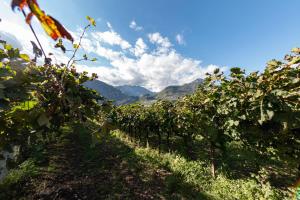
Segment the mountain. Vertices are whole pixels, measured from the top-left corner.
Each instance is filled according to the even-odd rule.
[[[196,90],[197,86],[201,84],[203,81],[202,79],[198,79],[190,83],[179,86],[170,86],[166,88],[160,92],[156,93],[152,92],[151,91],[139,86],[127,86],[129,85],[119,86],[115,87],[98,80],[90,81],[83,84],[88,88],[93,89],[97,91],[104,97],[109,100],[113,100],[115,105],[121,105],[133,103],[139,101],[144,104],[151,104],[159,99],[165,99],[173,101],[181,97],[186,95],[191,94]]]
[[[190,83],[179,86],[169,86],[160,92],[156,94],[156,99],[162,99],[175,100],[179,98],[180,97],[190,94],[192,94],[203,81],[202,79],[196,79],[196,80]]]
[[[153,95],[155,94],[151,91],[145,88],[140,86],[135,86],[125,85],[123,86],[117,86],[116,88],[120,90],[123,93],[129,96],[138,97],[144,96],[147,95]]]
[[[95,81],[89,81],[85,83],[84,84],[85,87],[95,90],[101,94],[104,97],[109,100],[115,101],[114,102],[115,105],[120,105],[132,103],[138,101],[138,99],[137,97],[129,96],[123,93],[118,89],[110,85],[98,80],[93,80]]]

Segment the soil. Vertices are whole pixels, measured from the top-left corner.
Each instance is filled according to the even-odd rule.
[[[57,200],[77,200],[112,199],[165,199],[165,179],[171,173],[163,169],[146,169],[146,165],[136,158],[135,159],[133,150],[116,139],[108,135],[104,136],[99,144],[92,150],[87,152],[86,148],[81,143],[80,139],[75,135],[70,135],[60,143],[50,144],[47,148],[49,165],[53,170],[45,168],[38,177],[31,179],[24,188],[24,199]]]

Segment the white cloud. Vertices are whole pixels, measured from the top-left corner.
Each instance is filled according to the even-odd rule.
[[[76,44],[78,44],[81,36],[82,37],[81,41],[81,46],[84,50],[85,52],[90,53],[94,52],[96,49],[96,45],[91,39],[91,34],[90,34],[87,32],[86,31],[83,37],[82,36],[82,34],[84,30],[83,28],[78,27],[76,31],[77,32],[69,31],[73,37]]]
[[[155,44],[157,47],[154,52],[156,54],[166,54],[171,50],[169,49],[173,46],[168,38],[166,37],[161,36],[161,34],[157,32],[156,33],[152,33],[148,34],[149,41],[153,44]]]
[[[110,22],[107,22],[107,27],[111,30],[113,30],[113,28]]]
[[[140,31],[144,29],[143,28],[142,26],[138,26],[136,22],[133,20],[132,22],[131,20],[129,27],[134,30],[136,31]]]
[[[94,53],[98,54],[100,56],[105,58],[110,61],[112,61],[116,60],[120,58],[122,54],[122,52],[113,51],[112,49],[106,48],[102,46],[101,45],[98,41],[97,44],[97,46],[95,51]]]
[[[142,38],[138,38],[137,42],[136,40],[135,48],[133,49],[132,50],[133,54],[137,57],[138,57],[144,54],[148,48],[143,39]]]
[[[199,78],[203,78],[206,72],[212,72],[217,66],[211,65],[203,67],[200,60],[186,57],[178,53],[168,38],[163,36],[159,32],[147,34],[145,38],[139,38],[132,44],[122,38],[120,34],[115,31],[108,21],[109,30],[102,32],[98,31],[90,33],[83,37],[82,44],[83,49],[89,53],[95,54],[100,57],[99,63],[95,63],[91,66],[83,65],[78,65],[78,71],[86,70],[91,73],[97,73],[100,80],[113,85],[140,85],[154,91],[159,91],[170,85],[179,85],[187,83]],[[15,14],[3,6],[4,2],[0,2],[0,13],[5,13],[0,24],[0,35],[21,47],[23,52],[31,54],[32,48],[30,41],[35,40],[31,32],[20,13]],[[34,26],[41,41],[47,53],[53,52],[58,62],[67,62],[69,58],[58,49],[53,48],[55,42],[51,40],[34,20]],[[82,31],[80,29],[72,33],[77,43]],[[99,64],[100,62],[109,64]]]
[[[110,45],[113,46],[113,45],[120,46],[123,50],[128,49],[132,46],[125,40],[116,32],[113,30],[111,25],[109,25],[110,29],[109,31],[101,32],[93,32],[91,35],[94,39],[100,42],[102,42]],[[109,22],[107,23],[110,24]]]
[[[149,39],[151,43],[156,44],[162,47],[168,48],[172,46],[172,45],[167,37],[162,37],[160,33],[157,32],[155,33],[148,34]]]
[[[149,42],[156,45],[155,49],[150,49],[142,38],[138,38],[135,43],[134,47],[117,51],[102,46],[99,40],[95,42],[97,45],[95,52],[98,55],[108,60],[111,66],[109,67],[102,66],[98,67],[93,67],[81,66],[81,70],[85,70],[98,74],[100,80],[115,85],[138,85],[143,86],[153,91],[159,91],[170,85],[179,85],[188,83],[198,78],[203,78],[207,72],[211,72],[218,66],[211,65],[204,67],[201,66],[201,61],[190,58],[187,58],[183,56],[175,50],[167,37],[163,37],[160,33],[154,33],[148,35]]]
[[[177,34],[175,38],[177,43],[180,45],[185,45],[186,43],[183,35],[181,34]]]

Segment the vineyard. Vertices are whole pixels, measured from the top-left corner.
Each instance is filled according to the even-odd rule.
[[[113,109],[111,116],[116,126],[130,137],[142,144],[156,148],[160,151],[181,151],[188,158],[193,160],[201,157],[210,163],[211,176],[215,178],[219,172],[225,170],[233,176],[232,172],[228,172],[238,164],[242,171],[234,172],[239,174],[243,173],[248,174],[264,169],[277,184],[286,184],[281,179],[287,170],[294,171],[294,176],[299,175],[299,121],[300,117],[299,103],[300,69],[298,63],[300,49],[293,49],[293,54],[285,56],[285,61],[279,61],[273,60],[269,62],[264,72],[260,74],[256,72],[248,75],[240,68],[232,68],[230,76],[226,78],[220,70],[215,70],[213,74],[207,74],[204,84],[200,86],[195,94],[183,98],[174,103],[162,100],[155,103],[150,106],[144,106],[139,104],[124,106]],[[249,160],[245,157],[241,159],[238,152],[231,152],[235,145],[254,156]],[[280,161],[281,167],[277,168]],[[261,160],[266,161],[263,165]],[[183,140],[178,144],[178,140]]]
[[[83,86],[85,82],[97,79],[97,75],[77,71],[76,64],[81,61],[96,61],[85,55],[78,58],[77,54],[81,47],[81,40],[87,30],[97,25],[95,20],[87,16],[89,24],[85,28],[78,43],[73,43],[73,50],[67,50],[60,38],[64,38],[74,42],[72,37],[57,20],[49,16],[40,17],[39,7],[35,1],[13,1],[13,6],[21,9],[25,15],[24,6],[28,6],[41,23],[50,37],[58,41],[55,46],[64,52],[71,51],[72,55],[68,63],[56,64],[46,55],[41,46],[34,44],[33,59],[4,41],[0,41],[0,158],[4,165],[0,165],[0,199],[234,199],[293,199],[297,189],[295,184],[300,175],[300,48],[295,48],[281,60],[271,60],[262,72],[246,73],[242,68],[231,68],[228,75],[218,69],[207,74],[203,82],[193,94],[171,101],[161,99],[150,105],[138,103],[116,106],[96,92]],[[44,63],[36,62],[44,56]],[[30,24],[29,14],[25,20]]]

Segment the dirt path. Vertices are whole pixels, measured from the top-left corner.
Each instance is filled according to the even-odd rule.
[[[41,175],[27,184],[25,199],[61,200],[86,199],[90,200],[97,199],[165,199],[165,187],[164,180],[170,173],[162,169],[149,169],[135,157],[133,150],[115,138],[108,135],[102,138],[100,144],[97,145],[96,148],[87,150],[81,143],[80,138],[76,135],[72,134],[65,138],[63,142],[49,145],[48,149],[49,161],[49,165],[52,170],[46,169],[42,171]]]

